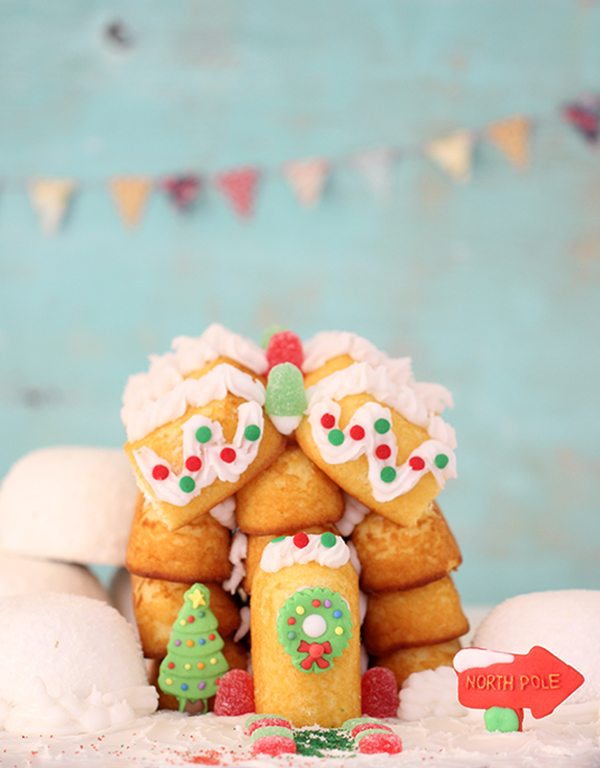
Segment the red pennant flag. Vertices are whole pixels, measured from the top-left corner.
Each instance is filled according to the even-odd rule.
[[[596,143],[600,137],[600,94],[595,94],[566,104],[563,108],[563,114],[565,119],[590,143]]]
[[[163,178],[160,183],[160,188],[167,193],[170,200],[179,211],[189,211],[193,206],[197,198],[200,191],[200,178],[195,175],[183,175]]]
[[[253,206],[260,174],[257,168],[248,166],[224,172],[216,176],[215,181],[216,186],[227,198],[238,215],[243,218],[251,217],[253,210]]]

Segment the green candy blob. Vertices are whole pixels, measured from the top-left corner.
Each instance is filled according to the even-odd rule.
[[[294,364],[285,362],[277,365],[272,368],[269,374],[266,392],[265,405],[266,412],[271,416],[301,416],[307,407],[307,403],[302,373]]]
[[[517,712],[510,708],[494,706],[486,710],[484,714],[484,720],[486,728],[488,732],[499,732],[506,733],[519,731],[519,718]]]

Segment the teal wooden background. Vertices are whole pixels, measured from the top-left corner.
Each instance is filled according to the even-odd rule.
[[[455,393],[460,477],[441,497],[466,559],[457,581],[468,601],[488,602],[522,591],[573,586],[600,587],[599,440],[600,157],[559,121],[556,108],[564,99],[600,87],[600,6],[574,0],[452,0],[260,2],[2,0],[0,7],[0,176],[9,180],[35,175],[76,175],[92,185],[76,202],[60,236],[44,240],[22,188],[13,182],[0,192],[1,429],[0,471],[30,449],[54,443],[118,444],[123,438],[118,412],[125,376],[142,368],[147,353],[165,350],[174,334],[196,334],[213,319],[258,337],[264,327],[276,321],[307,335],[321,328],[353,328],[393,353],[413,355],[418,376],[446,383]],[[390,201],[378,202],[351,168],[337,171],[319,209],[302,211],[276,174],[265,179],[253,221],[239,223],[214,191],[206,190],[194,216],[177,216],[163,198],[153,197],[140,230],[125,232],[100,181],[112,173],[159,173],[191,169],[209,172],[246,162],[275,166],[289,158],[343,153],[387,143],[416,144],[456,127],[473,127],[520,112],[543,118],[535,135],[531,172],[518,175],[493,148],[479,147],[473,183],[458,187],[414,154],[397,164]],[[103,28],[117,18],[130,29],[135,45],[122,52],[105,42]]]

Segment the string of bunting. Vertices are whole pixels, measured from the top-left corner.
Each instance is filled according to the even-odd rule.
[[[252,216],[261,179],[266,170],[253,166],[245,166],[220,172],[213,177],[192,174],[155,178],[148,176],[117,176],[107,182],[108,189],[122,221],[127,228],[133,229],[140,224],[149,198],[153,191],[163,192],[179,212],[188,212],[193,209],[204,186],[210,183],[221,193],[234,212],[243,219]],[[518,115],[491,123],[480,131],[458,130],[434,139],[415,149],[457,183],[467,183],[471,177],[474,146],[480,140],[485,140],[499,151],[515,169],[523,171],[528,167],[534,119],[523,115]],[[307,209],[318,205],[335,165],[348,164],[357,170],[375,195],[383,198],[390,193],[392,167],[395,161],[410,152],[408,148],[378,147],[335,160],[324,158],[299,159],[286,162],[279,170],[300,204]],[[72,178],[39,178],[26,181],[30,202],[39,219],[42,232],[50,236],[59,230],[74,195],[87,185]],[[569,125],[590,144],[597,144],[600,138],[600,93],[569,102],[562,107],[562,116]]]

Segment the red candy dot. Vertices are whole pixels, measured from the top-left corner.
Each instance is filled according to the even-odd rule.
[[[296,547],[301,549],[307,546],[309,542],[309,539],[306,533],[302,532],[295,534],[293,538],[293,542]]]
[[[202,464],[201,459],[196,456],[191,456],[185,461],[185,466],[188,471],[193,472],[197,471],[201,468]]]
[[[312,601],[313,608],[314,607],[320,607],[321,603],[321,601],[317,599],[316,599]]]
[[[169,669],[173,669],[175,668],[175,664],[173,662],[169,662],[171,663],[168,663],[168,667]]]
[[[187,620],[189,624],[190,623],[194,623],[195,621],[195,617],[193,615],[189,615]]]
[[[413,456],[409,461],[409,465],[413,470],[418,471],[422,470],[425,466],[425,462],[422,458],[418,456]]]
[[[384,444],[385,445],[380,445],[376,447],[375,453],[378,459],[384,460],[388,459],[391,455],[391,449],[389,446]]]
[[[159,464],[154,467],[152,471],[152,475],[154,479],[159,480],[165,480],[169,475],[169,469],[164,465]]]
[[[365,436],[365,431],[363,427],[359,425],[356,425],[351,428],[350,433],[350,437],[355,440],[362,440]]]
[[[294,625],[296,622],[295,618],[293,617],[289,617],[287,621],[288,625]]]
[[[326,429],[332,429],[335,424],[335,419],[332,414],[326,413],[321,418],[321,425]]]
[[[220,456],[221,460],[227,463],[231,463],[235,461],[236,457],[236,453],[234,449],[227,447],[221,451]]]
[[[215,635],[211,633],[208,637],[209,641],[214,641],[215,639]]]

